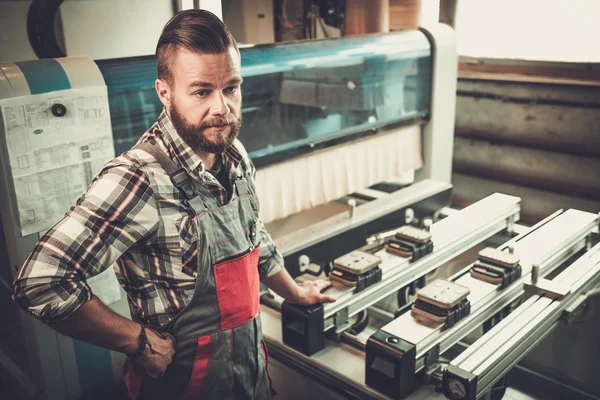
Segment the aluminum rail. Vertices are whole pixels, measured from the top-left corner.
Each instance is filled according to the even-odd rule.
[[[434,248],[432,253],[415,262],[411,263],[406,259],[392,255],[383,250],[376,253],[382,260],[382,281],[358,293],[341,285],[336,285],[326,293],[337,298],[335,303],[324,304],[325,331],[335,326],[335,317],[337,313],[343,310],[348,317],[352,316],[401,288],[424,276],[444,263],[452,259],[466,250],[499,232],[510,227],[519,218],[520,206],[520,198],[496,193],[432,225],[431,231]]]
[[[447,397],[458,400],[480,398],[536,345],[546,337],[561,321],[565,314],[573,311],[586,300],[585,292],[600,283],[600,245],[599,243],[551,281],[571,290],[561,301],[538,295],[534,295],[452,361],[444,374],[444,387]]]
[[[325,346],[325,335],[332,333],[337,337],[350,327],[350,318],[378,301],[417,280],[470,248],[503,230],[512,229],[519,217],[520,209],[520,198],[496,193],[454,214],[431,225],[430,229],[433,245],[433,252],[413,262],[405,258],[390,254],[383,249],[374,253],[380,257],[381,281],[372,285],[356,294],[354,289],[334,281],[325,293],[337,299],[334,303],[319,304],[310,306],[300,306],[283,302],[281,308],[281,315],[283,338],[285,344],[308,355],[318,352]]]
[[[459,323],[460,330],[455,329],[444,332],[437,331],[438,335],[431,335],[417,346],[417,357],[421,360],[417,364],[417,372],[424,366],[424,358],[429,350],[435,346],[439,346],[439,351],[442,353],[448,349],[464,337],[463,331],[471,332],[472,331],[505,307],[509,305],[522,296],[523,292],[522,284],[529,281],[529,275],[531,271],[531,264],[524,264],[522,268],[522,278],[503,290],[491,293],[473,308],[471,314]],[[540,276],[545,276],[561,265],[586,246],[586,239],[593,227],[594,221],[576,233],[556,248],[545,254],[540,254],[537,259],[540,264]],[[521,248],[527,248],[530,241],[546,232],[540,228],[528,241],[526,237],[514,242]],[[461,285],[472,279],[468,273],[470,267],[463,269],[463,276],[455,281]],[[554,225],[560,222],[562,226],[567,224],[573,213],[569,211],[562,216],[558,218]],[[553,227],[549,225],[547,233]],[[550,238],[547,243],[551,242]]]
[[[435,367],[441,354],[495,314],[520,297],[524,293],[523,284],[530,281],[529,275],[533,264],[540,264],[540,276],[544,276],[562,264],[587,245],[587,239],[597,224],[597,215],[576,210],[567,210],[533,230],[518,236],[503,246],[513,244],[515,254],[521,257],[522,277],[500,291],[499,286],[474,279],[469,275],[470,265],[454,275],[456,282],[470,288],[471,313],[450,329],[444,329],[444,324],[430,325],[426,326],[416,322],[409,311],[405,313],[381,328],[367,343],[367,363],[387,352],[398,354],[395,376],[404,376],[398,381],[397,392],[405,395],[412,390],[412,375],[425,367]],[[372,350],[373,357],[369,357],[369,345],[370,341]],[[374,380],[373,385],[382,386]],[[385,386],[376,389],[386,390]]]
[[[523,282],[528,282],[532,264],[540,263],[540,276],[545,276],[573,255],[585,247],[587,237],[596,224],[597,215],[576,210],[568,210],[539,228],[529,233],[517,237],[508,243],[513,244],[515,254],[521,257],[522,277],[509,286],[500,291],[496,285],[473,279],[468,272],[472,265],[468,266],[455,275],[455,282],[469,287],[471,291],[469,298],[471,305],[471,313],[451,329],[443,331],[443,324],[431,327],[420,324],[407,312],[380,329],[417,345],[417,357],[425,353],[444,339],[462,335],[465,328],[470,326],[474,328],[488,319],[479,317],[482,311],[499,302],[510,303],[515,297],[519,297],[523,292]],[[503,307],[493,307],[497,309],[492,315]],[[455,336],[455,331],[461,331]],[[459,338],[447,347],[457,342]]]

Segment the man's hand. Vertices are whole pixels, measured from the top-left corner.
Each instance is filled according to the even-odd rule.
[[[172,336],[167,334],[164,339],[162,338],[151,329],[146,328],[145,332],[147,336],[149,344],[152,346],[152,351],[149,345],[147,345],[143,353],[135,361],[149,376],[155,379],[159,379],[165,374],[167,367],[171,364],[173,356],[175,352],[175,340]]]
[[[331,282],[321,279],[313,281],[309,281],[298,284],[298,289],[296,298],[290,301],[290,302],[303,305],[309,305],[317,303],[335,302],[336,300],[334,297],[320,293],[322,290],[330,286]]]
[[[284,267],[278,272],[265,280],[264,283],[276,293],[291,303],[305,305],[309,305],[317,303],[330,302],[334,302],[335,298],[331,296],[322,294],[321,291],[332,284],[327,280],[320,279],[297,284],[291,277]]]
[[[91,299],[83,304],[72,316],[65,320],[59,321],[50,325],[57,331],[68,336],[116,351],[128,354],[134,354],[140,346],[140,324],[132,321],[117,314],[102,303],[98,297],[92,295]],[[154,353],[147,344],[142,354],[136,358],[135,362],[151,377],[157,379],[163,376],[171,362],[175,351],[175,340],[171,335],[164,333],[159,334],[150,328],[146,328],[145,331],[148,342],[152,347]]]

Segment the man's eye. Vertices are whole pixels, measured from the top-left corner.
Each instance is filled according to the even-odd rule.
[[[232,86],[228,87],[224,90],[228,93],[234,93],[237,89],[239,87],[235,86]]]
[[[199,91],[193,94],[200,97],[204,97],[208,95],[210,93],[207,91]]]

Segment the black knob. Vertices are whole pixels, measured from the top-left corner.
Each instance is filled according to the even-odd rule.
[[[67,110],[65,106],[61,104],[57,103],[55,104],[53,104],[51,108],[52,114],[57,117],[62,117],[66,115]]]

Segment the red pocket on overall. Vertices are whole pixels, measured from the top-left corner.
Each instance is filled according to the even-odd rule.
[[[272,380],[269,371],[269,360],[268,351],[266,345],[262,339],[261,343],[261,347],[263,352],[263,354],[265,361],[265,368],[269,384],[271,396],[273,397],[277,395],[277,393],[273,387]]]
[[[225,330],[234,328],[252,320],[258,313],[260,304],[259,289],[258,260],[260,249],[258,248],[240,257],[214,265],[213,270],[221,321],[221,329]]]
[[[182,400],[195,399],[198,397],[207,372],[209,362],[210,354],[211,335],[206,335],[197,339],[198,347],[194,359],[192,371],[188,386],[181,398]]]
[[[127,358],[124,363],[123,368],[123,376],[124,380],[130,399],[134,400],[138,398],[140,391],[144,375],[144,372],[137,367],[133,365],[129,359]]]

